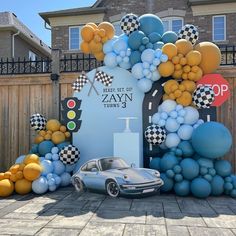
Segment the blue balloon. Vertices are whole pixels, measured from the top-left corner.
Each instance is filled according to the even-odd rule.
[[[192,180],[193,179],[199,175],[199,164],[194,160],[190,158],[186,158],[181,161],[180,165],[182,169],[182,174],[184,178],[188,180]]]
[[[131,68],[132,66],[130,62],[122,62],[118,64],[120,65],[119,66],[122,68],[127,70]]]
[[[40,176],[40,177],[32,182],[32,189],[34,193],[39,194],[43,194],[47,192],[48,190],[48,184],[47,180],[44,176]]]
[[[57,187],[55,183],[54,185],[49,185],[49,191],[54,192],[55,191]]]
[[[199,178],[195,178],[191,183],[191,191],[194,196],[200,198],[205,198],[209,196],[211,192],[211,186],[209,182],[203,178],[197,177]]]
[[[166,32],[162,35],[162,39],[163,43],[172,43],[174,44],[178,39],[178,37],[176,33],[172,31],[168,31]]]
[[[155,70],[152,74],[151,80],[154,81],[158,81],[161,77],[160,72],[159,74],[158,70]]]
[[[151,49],[147,49],[143,51],[141,56],[141,60],[144,62],[149,62],[147,63],[152,64],[154,59],[155,59],[155,51]]]
[[[61,183],[61,177],[59,176],[55,176],[54,178],[57,186],[59,186]]]
[[[193,156],[194,152],[194,150],[190,142],[188,141],[181,141],[178,146],[178,148],[182,150],[182,153],[183,157],[189,157]]]
[[[155,32],[161,35],[162,36],[164,32],[164,27],[162,22],[160,18],[155,15],[151,14],[145,14],[140,17],[139,18],[140,24],[140,28],[138,28],[146,34],[146,35],[150,35],[151,33]]]
[[[128,43],[129,47],[133,50],[139,50],[139,48],[142,44],[142,40],[145,36],[145,34],[141,31],[136,31],[132,32],[129,36]]]
[[[155,113],[152,117],[152,123],[154,124],[158,124],[159,120],[161,119],[160,114],[161,113]]]
[[[33,144],[31,150],[30,149],[31,153],[35,154],[38,153],[38,144]]]
[[[132,75],[137,79],[142,79],[144,77],[143,70],[144,70],[143,65],[142,63],[139,63],[135,64],[132,68]]]
[[[178,164],[178,160],[175,155],[168,153],[167,153],[161,158],[160,163],[160,169],[163,173],[164,172],[170,169],[173,169],[174,166]]]
[[[54,171],[55,174],[60,175],[65,171],[65,166],[62,162],[58,160],[59,161],[53,161]]]
[[[208,168],[213,168],[214,166],[213,161],[210,159],[199,157],[201,158],[198,158],[197,162],[198,162],[200,166]]]
[[[70,145],[70,142],[64,142],[57,145],[57,146],[59,149],[60,150],[69,145]]]
[[[213,181],[212,180],[212,176],[210,174],[206,174],[205,176],[204,174],[204,179],[205,179],[209,182]]]
[[[168,133],[165,141],[165,145],[169,148],[177,147],[179,144],[181,140],[180,140],[179,136],[175,133],[169,133],[169,135]]]
[[[132,51],[130,57],[130,62],[132,66],[140,62],[141,62],[141,52],[139,51]]]
[[[152,44],[156,43],[161,40],[161,35],[158,33],[154,32],[150,34],[149,33],[148,37],[151,43],[154,43]]]
[[[51,153],[51,149],[55,146],[54,145],[52,141],[44,141],[40,143],[38,149],[39,153],[41,156],[45,156],[47,153]]]
[[[160,112],[165,112],[169,114],[171,111],[175,110],[177,103],[175,101],[171,100],[166,100],[158,107],[160,108]]]
[[[166,172],[166,176],[169,178],[174,178],[175,174],[173,170],[167,170]]]
[[[139,52],[143,53],[142,52],[146,49],[146,46],[142,45],[139,47]]]
[[[229,131],[224,125],[217,122],[207,122],[201,125],[193,131],[192,139],[192,143],[193,147],[198,154],[204,157],[213,159],[215,158],[219,158],[223,156],[230,150],[232,143],[232,137]]]
[[[198,110],[192,107],[189,106],[184,108],[185,113],[184,118],[184,123],[187,124],[191,125],[195,124],[198,120],[199,118],[199,114]]]
[[[45,155],[45,159],[48,160],[52,160],[52,153],[48,153]]]
[[[192,136],[193,128],[191,125],[183,125],[178,129],[178,133],[177,131],[179,137],[183,140],[190,140]]]
[[[165,173],[161,173],[160,176],[164,183],[163,187],[162,185],[161,187],[161,191],[163,192],[167,192],[171,191],[174,185],[174,181],[170,178],[167,177]]]
[[[227,191],[231,191],[233,188],[233,184],[228,182],[225,182],[224,185],[224,190]]]
[[[182,169],[180,165],[175,165],[177,166],[174,166],[173,170],[176,174],[180,174],[182,170]]]
[[[202,175],[206,175],[208,173],[208,169],[205,167],[201,167],[200,170],[200,174]]]
[[[188,196],[190,193],[190,182],[187,180],[182,180],[181,182],[175,183],[174,188],[175,193],[179,196]]]
[[[113,49],[116,54],[118,54],[122,51],[126,51],[128,47],[127,42],[121,39],[117,39],[113,44]]]
[[[116,35],[115,38],[112,39],[107,41],[103,46],[103,50],[104,54],[106,54],[113,51],[113,44],[117,39]]]
[[[51,151],[52,154],[57,154],[59,152],[59,148],[57,147],[53,147]]]
[[[47,176],[47,174],[52,173],[54,169],[53,163],[49,160],[45,160],[41,162],[42,170],[42,175]]]
[[[73,164],[71,165],[67,164],[65,167],[65,171],[67,172],[71,172],[75,169],[76,165],[77,164]]]
[[[176,174],[174,179],[175,179],[176,182],[181,182],[183,180],[183,176],[180,174]]]
[[[61,177],[61,186],[63,187],[67,186],[71,184],[71,175],[68,173],[67,172],[63,173],[60,177]]]
[[[138,81],[137,86],[142,92],[146,93],[150,91],[152,87],[152,81],[148,79],[142,78],[144,79],[141,79]]]
[[[20,156],[16,159],[15,164],[19,164],[23,162],[26,156],[27,155],[22,155]]]
[[[106,54],[104,58],[104,64],[109,67],[111,68],[115,68],[117,66],[117,62],[116,59],[117,55],[113,52],[109,52],[111,53]]]
[[[56,182],[54,178],[52,178],[48,180],[48,183],[49,187],[53,185],[56,185]]]
[[[146,46],[146,49],[154,49],[154,47],[152,43],[148,43]]]
[[[157,49],[163,49],[161,48],[165,45],[164,44],[163,42],[159,42],[155,43],[153,48],[156,50]]]
[[[169,117],[166,121],[165,127],[167,131],[171,132],[175,132],[179,129],[180,125],[176,120],[176,119],[171,118]]]
[[[233,189],[230,193],[230,195],[232,198],[236,198],[236,189]]]
[[[59,160],[59,155],[57,154],[53,154],[52,157],[53,162],[54,161]]]
[[[215,168],[217,175],[221,175],[219,176],[224,177],[230,176],[230,175],[232,171],[232,166],[230,162],[226,160],[217,160],[215,163]]]
[[[147,44],[150,42],[148,37],[144,37],[143,39],[142,37],[142,44],[146,45]]]
[[[150,169],[154,169],[160,171],[160,162],[161,158],[157,157],[154,158],[153,157],[149,164]]]

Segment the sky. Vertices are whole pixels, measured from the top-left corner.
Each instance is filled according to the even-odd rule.
[[[18,19],[23,23],[34,33],[43,41],[50,46],[51,44],[51,32],[44,28],[44,20],[37,14],[40,12],[44,12],[74,8],[84,7],[91,6],[97,0],[2,0],[0,6],[0,12],[4,12],[6,11],[15,13]]]

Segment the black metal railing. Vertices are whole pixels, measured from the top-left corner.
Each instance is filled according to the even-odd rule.
[[[221,65],[224,66],[229,66],[227,65],[235,66],[236,64],[236,46],[226,45],[218,45],[219,49],[220,48],[222,56]]]
[[[63,72],[78,72],[83,71],[87,72],[93,69],[103,65],[103,63],[96,60],[96,58],[91,55],[87,55],[80,53],[82,54],[71,55],[67,56],[65,55],[60,61],[60,71]]]
[[[41,58],[42,59],[36,58],[36,60],[29,60],[18,58],[16,61],[14,58],[10,59],[2,59],[1,57],[0,62],[0,75],[17,74],[32,74],[47,73],[51,73],[51,61],[49,58],[45,59]]]

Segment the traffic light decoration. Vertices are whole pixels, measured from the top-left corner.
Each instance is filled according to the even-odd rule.
[[[70,97],[65,99],[61,102],[62,104],[63,109],[62,112],[62,121],[63,123],[67,128],[70,132],[76,132],[80,129],[81,123],[83,121],[79,120],[81,115],[82,110],[79,110],[81,105],[81,100],[77,99],[79,98],[72,97]]]

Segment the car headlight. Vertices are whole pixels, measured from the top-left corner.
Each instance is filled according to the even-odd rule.
[[[124,175],[123,178],[125,181],[128,181],[129,179],[128,175]]]
[[[160,173],[157,171],[155,171],[154,174],[155,177],[160,177]]]

